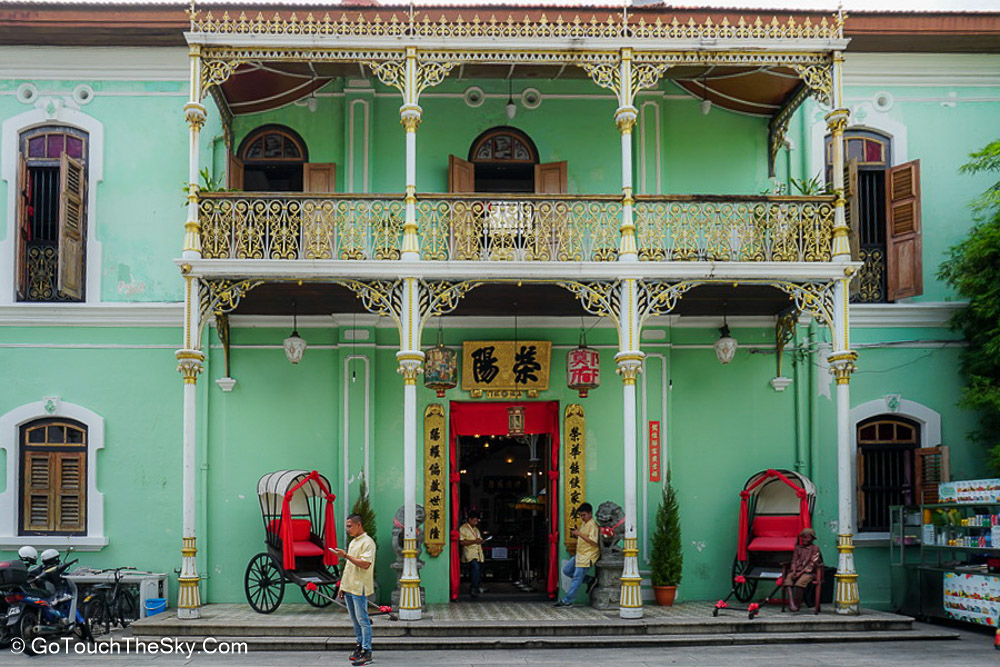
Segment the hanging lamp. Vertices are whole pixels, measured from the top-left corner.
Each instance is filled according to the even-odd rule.
[[[436,346],[427,351],[424,364],[424,381],[425,387],[435,390],[437,398],[444,398],[446,390],[453,389],[457,384],[457,355],[455,351],[444,346],[440,317]]]
[[[730,335],[730,330],[727,323],[726,314],[726,308],[724,302],[724,324],[719,330],[720,336],[714,345],[714,351],[719,361],[724,365],[729,364],[733,359],[738,346],[738,341]]]
[[[515,118],[517,111],[517,107],[512,97],[512,79],[508,75],[509,93],[508,100],[505,106],[505,112],[508,120],[512,120]]]
[[[297,365],[300,361],[307,347],[306,341],[299,336],[297,329],[297,304],[293,299],[293,330],[290,336],[284,340],[283,347],[287,358],[290,363]]]

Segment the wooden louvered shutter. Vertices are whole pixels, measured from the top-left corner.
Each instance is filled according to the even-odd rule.
[[[16,275],[15,279],[18,299],[26,298],[28,281],[27,270],[28,243],[31,239],[31,221],[29,212],[30,206],[30,191],[29,174],[26,161],[23,153],[19,153],[17,184],[18,192],[17,219],[18,233],[16,253]]]
[[[846,162],[844,166],[844,183],[845,219],[848,229],[848,237],[852,261],[858,261],[860,257],[860,211],[858,191],[858,162],[855,158]],[[850,297],[855,297],[860,291],[861,280],[859,275],[855,275],[850,284]]]
[[[55,527],[54,514],[52,504],[52,492],[53,488],[52,471],[54,454],[43,452],[25,452],[24,459],[23,527],[25,531],[52,531]]]
[[[934,447],[917,449],[914,453],[914,474],[916,481],[916,496],[915,503],[939,503],[938,488],[938,483],[950,481],[949,447],[945,446]]]
[[[535,194],[565,194],[567,191],[567,161],[550,163],[536,164],[534,168]]]
[[[305,192],[314,193],[332,193],[336,192],[335,168],[335,163],[305,163],[303,167],[304,182]]]
[[[920,178],[919,159],[888,169],[886,173],[887,261],[887,296],[890,301],[922,294],[922,248],[920,202]]]
[[[82,299],[84,282],[83,270],[84,264],[84,216],[85,178],[83,162],[72,159],[65,152],[61,156],[60,183],[60,199],[58,233],[58,257],[57,288],[60,293],[73,299]]]
[[[55,530],[62,532],[82,532],[85,528],[86,455],[83,451],[78,453],[63,453],[57,454],[56,464],[56,490],[54,502],[56,512],[55,523]]]
[[[244,166],[243,162],[233,155],[229,155],[228,158],[226,177],[227,189],[241,191],[244,189]]]

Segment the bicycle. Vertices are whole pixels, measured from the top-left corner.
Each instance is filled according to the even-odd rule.
[[[84,600],[83,614],[93,636],[109,633],[112,627],[126,628],[139,617],[138,603],[134,592],[122,584],[123,570],[134,570],[134,567],[120,567],[100,572],[113,572],[113,582],[96,585]]]

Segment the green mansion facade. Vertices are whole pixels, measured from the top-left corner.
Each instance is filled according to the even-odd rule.
[[[764,18],[720,10],[680,13],[662,8],[377,7],[301,8],[147,6],[123,4],[115,9],[33,5],[0,13],[0,432],[0,554],[27,544],[77,549],[82,564],[180,572],[176,605],[189,618],[205,603],[242,601],[246,563],[265,547],[256,480],[275,469],[317,470],[330,479],[340,522],[366,481],[378,519],[380,597],[398,589],[402,617],[421,618],[420,588],[430,604],[456,597],[458,520],[474,509],[505,546],[494,570],[549,594],[568,549],[576,499],[623,508],[622,617],[639,618],[649,586],[649,542],[667,470],[679,496],[685,560],[681,599],[716,599],[729,591],[742,484],[761,469],[794,469],[818,487],[813,519],[827,564],[838,565],[837,610],[889,606],[888,505],[921,502],[940,480],[986,477],[985,453],[967,439],[976,417],[958,407],[960,338],[947,327],[956,299],[935,274],[946,253],[973,225],[968,205],[989,179],[958,174],[968,155],[990,140],[1000,114],[998,16],[784,13]],[[426,388],[425,355],[440,346],[456,353],[457,387]],[[568,356],[584,341],[600,360],[584,374]],[[282,350],[293,327],[308,346],[296,364]],[[736,340],[735,354],[724,364],[720,337]]]

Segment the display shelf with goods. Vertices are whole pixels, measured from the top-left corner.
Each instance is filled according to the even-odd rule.
[[[1000,622],[1000,502],[971,502],[941,503],[894,507],[891,514],[890,543],[893,606],[899,611],[920,617],[951,619],[994,627]],[[919,535],[915,531],[915,516],[920,518]]]

